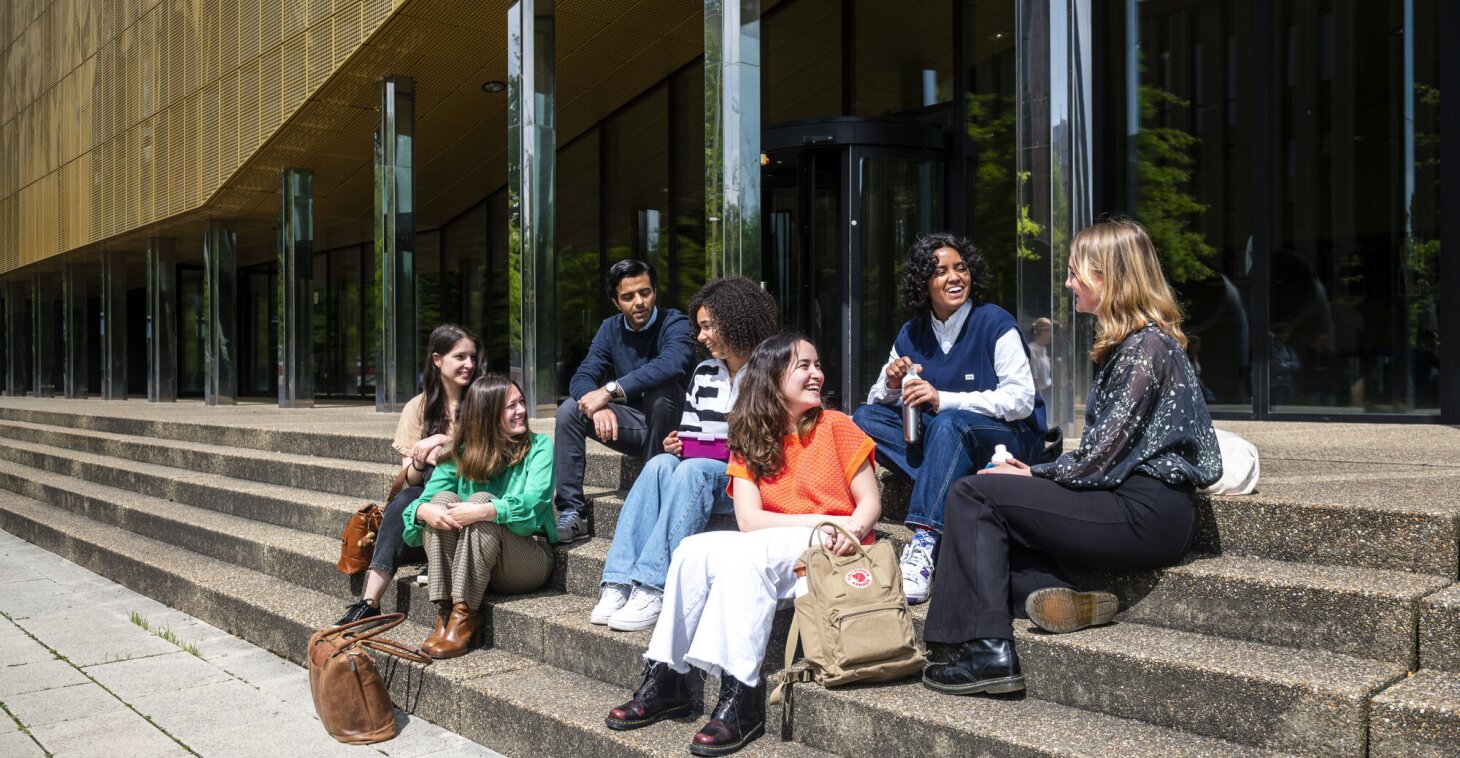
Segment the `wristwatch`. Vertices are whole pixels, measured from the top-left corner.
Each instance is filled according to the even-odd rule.
[[[622,401],[626,399],[625,393],[621,389],[620,385],[615,381],[609,381],[604,385],[604,389],[608,392],[611,398],[616,401]]]

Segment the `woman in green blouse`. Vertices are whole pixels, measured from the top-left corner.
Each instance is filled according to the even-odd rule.
[[[439,607],[437,626],[421,647],[434,658],[456,657],[468,651],[480,625],[480,605],[487,589],[508,595],[535,591],[547,583],[555,561],[549,544],[557,542],[552,501],[555,488],[553,446],[549,436],[529,432],[523,395],[518,385],[500,374],[488,374],[475,381],[463,395],[449,445],[445,447],[421,496],[403,511],[405,543],[424,546],[428,561],[429,597]]]

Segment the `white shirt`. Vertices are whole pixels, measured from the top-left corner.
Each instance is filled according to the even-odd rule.
[[[1036,394],[1029,359],[1025,352],[1023,338],[1017,329],[1010,329],[996,341],[994,349],[994,368],[998,383],[993,390],[966,392],[940,391],[940,410],[954,409],[971,411],[1007,421],[1020,420],[1032,415]],[[972,308],[972,302],[966,302],[944,322],[934,315],[930,319],[935,338],[944,354],[950,352]],[[901,405],[901,388],[887,388],[887,366],[899,358],[894,345],[876,383],[869,392],[867,402],[888,405]]]

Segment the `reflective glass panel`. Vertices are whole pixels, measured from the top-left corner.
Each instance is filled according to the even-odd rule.
[[[854,114],[864,116],[918,113],[953,100],[953,25],[952,3],[947,0],[862,0],[851,4],[854,9]]]
[[[1271,290],[1272,325],[1267,346],[1273,412],[1323,412],[1338,409],[1386,413],[1436,410],[1439,372],[1438,306],[1439,290],[1439,73],[1436,46],[1438,0],[1284,0],[1275,4],[1274,139],[1273,143],[1274,235]]]
[[[779,5],[762,18],[762,96],[764,124],[770,124],[843,115],[843,65],[841,0],[797,0]]]
[[[1184,328],[1191,341],[1188,350],[1199,371],[1204,393],[1214,410],[1251,412],[1252,368],[1248,319],[1252,291],[1251,210],[1250,18],[1247,0],[1222,0],[1177,4],[1126,1],[1111,4],[1106,26],[1111,36],[1105,81],[1109,93],[1103,144],[1096,146],[1108,184],[1105,205],[1095,211],[1129,214],[1147,226],[1186,316]]]
[[[567,386],[572,374],[584,357],[601,321],[611,306],[603,291],[600,261],[599,166],[599,133],[596,129],[557,151],[557,159],[556,278],[558,326],[557,387],[559,398],[567,397]]]

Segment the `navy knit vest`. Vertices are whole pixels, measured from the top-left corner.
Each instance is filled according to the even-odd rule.
[[[919,376],[941,391],[952,392],[990,391],[997,388],[999,380],[994,367],[995,344],[1007,331],[1017,329],[1017,323],[1005,310],[991,303],[981,303],[972,308],[950,351],[944,355],[932,328],[932,313],[919,315],[905,323],[894,343],[897,355],[910,357],[914,363],[923,366]],[[1028,419],[1040,433],[1046,430],[1046,415],[1043,399],[1036,393],[1034,411]],[[1027,357],[1029,348],[1021,341]]]

